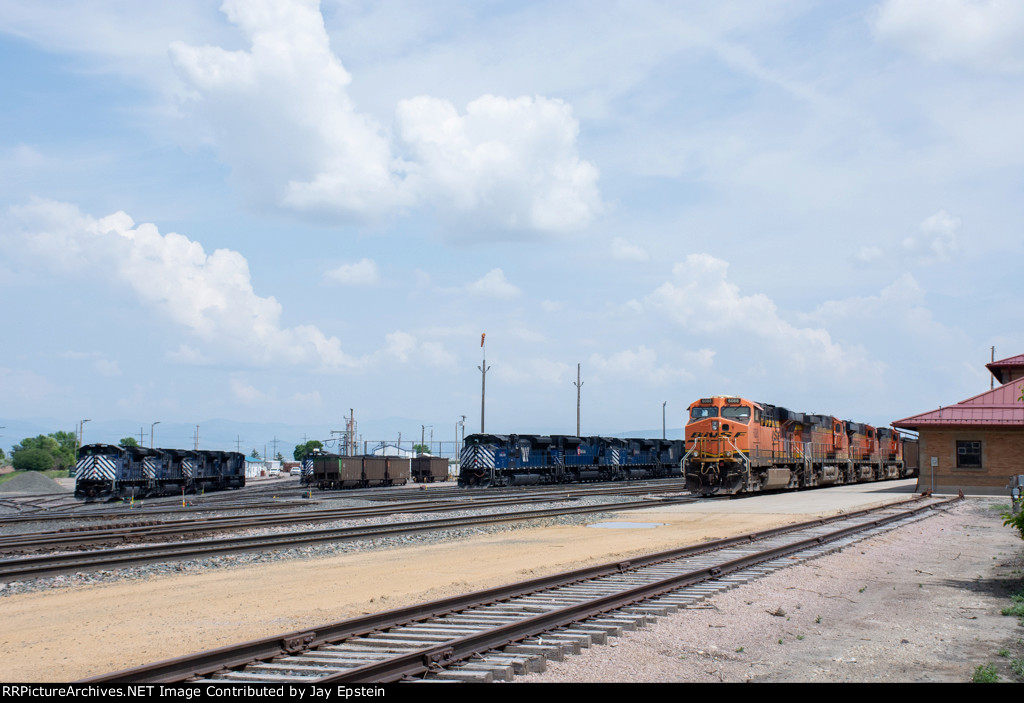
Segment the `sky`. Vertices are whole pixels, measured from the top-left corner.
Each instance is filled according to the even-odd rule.
[[[579,363],[582,434],[614,434],[641,428],[681,427],[690,402],[719,393],[881,425],[988,390],[986,362],[1024,352],[1021,275],[1024,162],[1024,4],[1011,0],[892,0],[836,3],[823,0],[630,1],[188,0],[144,4],[127,0],[0,0],[0,422],[46,417],[68,430],[84,417],[132,432],[155,421],[187,427],[208,420],[338,429],[351,408],[367,428],[392,417],[418,431],[424,422],[447,428],[465,416],[466,435],[480,430],[481,362],[486,354],[486,431],[575,434]]]

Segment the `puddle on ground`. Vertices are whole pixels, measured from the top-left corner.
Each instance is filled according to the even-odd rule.
[[[587,527],[596,528],[622,529],[639,528],[652,528],[664,525],[666,523],[653,523],[631,522],[605,522],[587,525]]]

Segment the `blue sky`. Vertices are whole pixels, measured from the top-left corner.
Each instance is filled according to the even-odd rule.
[[[680,427],[687,403],[710,394],[736,394],[797,409],[883,424],[962,399],[989,387],[984,362],[1024,351],[1020,273],[1024,121],[1024,6],[1008,0],[894,0],[839,3],[792,0],[733,2],[454,2],[269,0],[161,3],[0,0],[0,295],[0,417],[125,422],[125,435],[156,420],[185,426],[211,418],[309,427],[337,426],[351,407],[365,423],[395,416],[446,427],[465,414],[467,433],[479,429],[481,333],[487,332],[487,430],[571,434],[575,429],[575,364],[582,363],[584,435],[658,427],[666,400],[669,426]]]

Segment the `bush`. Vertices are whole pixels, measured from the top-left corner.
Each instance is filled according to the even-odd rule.
[[[17,470],[36,471],[46,471],[54,468],[54,458],[50,453],[42,449],[34,448],[16,452],[13,457],[12,462],[13,467]]]
[[[1022,539],[1024,539],[1024,508],[1015,515],[1008,513],[1003,513],[1004,521],[1004,526],[1011,526],[1019,531]]]

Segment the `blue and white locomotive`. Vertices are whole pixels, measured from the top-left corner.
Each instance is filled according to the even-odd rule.
[[[551,484],[678,477],[682,476],[681,461],[685,452],[684,440],[674,440],[597,437],[474,434],[466,437],[460,457],[459,486],[476,487]]]
[[[106,444],[90,444],[79,449],[76,467],[75,497],[89,500],[126,498],[240,488],[245,485],[245,459],[241,453],[202,450],[154,449],[139,447],[123,447]]]

